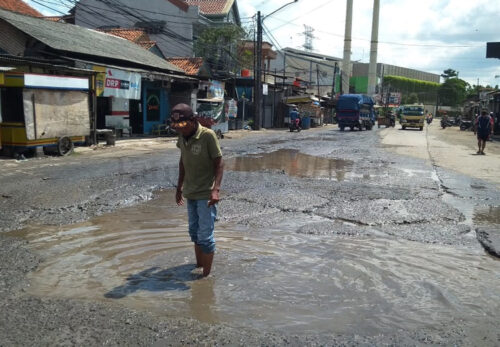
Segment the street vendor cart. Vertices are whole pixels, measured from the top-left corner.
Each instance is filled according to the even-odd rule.
[[[229,131],[229,124],[227,115],[225,114],[224,99],[211,98],[213,99],[197,99],[197,119],[200,124],[206,127],[210,128],[216,133],[218,138],[223,138],[223,135]]]
[[[75,144],[84,143],[85,137],[90,135],[89,84],[89,77],[74,77],[39,74],[17,73],[6,73],[0,86],[1,98],[1,121],[0,126],[2,150],[4,154],[15,156],[28,152],[40,147],[46,152],[52,149],[60,155],[66,155],[72,152]]]

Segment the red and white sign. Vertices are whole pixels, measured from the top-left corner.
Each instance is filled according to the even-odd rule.
[[[140,100],[141,82],[141,75],[137,73],[127,72],[122,70],[112,69],[107,68],[106,71],[106,77],[104,87],[104,91],[103,96],[106,97],[110,97],[110,96],[119,98]]]

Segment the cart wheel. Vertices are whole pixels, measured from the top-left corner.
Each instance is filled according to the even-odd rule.
[[[59,138],[57,142],[57,151],[60,156],[64,156],[68,155],[72,153],[74,148],[74,145],[70,138],[66,136]]]
[[[224,138],[223,137],[222,132],[219,128],[216,132],[216,135],[218,139]]]

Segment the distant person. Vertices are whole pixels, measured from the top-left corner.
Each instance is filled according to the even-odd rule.
[[[203,268],[203,277],[210,275],[215,249],[214,226],[217,211],[216,207],[219,200],[219,192],[223,175],[223,163],[221,150],[216,135],[213,130],[204,127],[195,119],[191,107],[185,104],[178,104],[172,110],[172,126],[179,134],[177,145],[181,152],[177,190],[175,199],[179,206],[184,205],[184,198],[187,198],[187,205],[189,228],[189,233],[194,246],[197,268]]]
[[[297,118],[301,118],[299,116],[298,108],[294,107],[290,113],[290,121],[292,122],[296,120]]]
[[[482,111],[480,116],[477,118],[476,123],[475,134],[477,134],[478,144],[478,149],[477,154],[484,155],[484,151],[486,144],[486,142],[489,138],[492,132],[492,125],[491,118],[487,111]]]
[[[494,134],[495,120],[494,113],[492,112],[490,112],[491,129],[491,134]],[[491,136],[489,139],[491,140]]]

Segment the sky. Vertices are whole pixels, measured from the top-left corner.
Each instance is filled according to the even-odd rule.
[[[500,85],[500,59],[486,59],[486,42],[500,42],[500,0],[380,0],[379,37],[377,62],[391,64],[438,74],[449,68],[458,71],[459,77],[472,85]],[[263,40],[270,41],[278,49],[286,47],[301,49],[305,41],[304,25],[314,28],[313,52],[343,58],[346,6],[347,0],[298,0],[264,20],[265,35]],[[373,0],[354,0],[353,16],[351,60],[368,63],[370,58],[370,48],[373,8]],[[288,0],[236,0],[238,5],[244,26],[253,27],[253,17],[259,10],[264,16],[292,1]],[[30,0],[25,1],[48,16],[58,14]],[[44,0],[36,1],[47,4]]]

